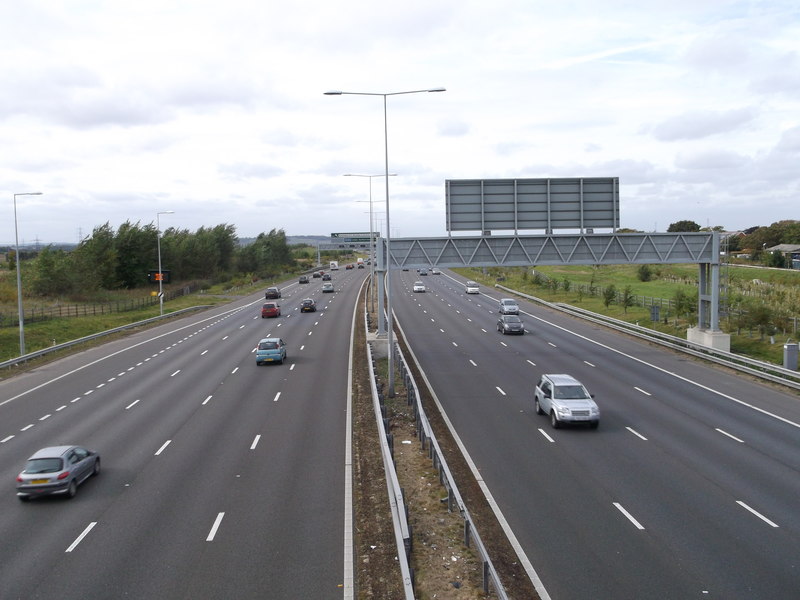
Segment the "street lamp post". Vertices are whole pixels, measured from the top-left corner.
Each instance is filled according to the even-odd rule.
[[[386,176],[385,174],[373,175],[348,173],[343,175],[346,176],[369,178],[369,203],[370,209],[369,213],[370,217],[370,262],[372,294],[370,295],[371,301],[371,311],[374,312],[375,282],[375,262],[376,264],[374,237],[373,214],[372,189],[372,179],[376,177],[382,177]],[[395,172],[387,175],[390,176],[396,176]],[[379,323],[382,324],[382,319],[379,318]]]
[[[25,356],[25,350],[24,327],[21,279],[21,267],[19,243],[17,214],[16,203],[17,196],[43,195],[41,192],[32,192],[30,193],[17,193],[13,195],[15,231],[15,260],[17,288],[18,310],[19,338],[20,356]]]
[[[158,264],[159,299],[160,309],[160,315],[163,316],[163,278],[161,258],[160,237],[161,237],[160,230],[160,214],[174,214],[174,211],[162,211],[157,213],[157,242]]]
[[[347,92],[338,90],[325,92],[324,95],[348,95],[379,96],[383,97],[384,121],[384,140],[386,203],[386,280],[388,364],[389,396],[395,396],[394,373],[393,328],[391,280],[392,257],[390,248],[391,244],[390,223],[389,169],[388,154],[388,135],[387,100],[388,96],[422,93],[445,92],[445,88],[439,87],[427,89],[385,93],[363,92]]]

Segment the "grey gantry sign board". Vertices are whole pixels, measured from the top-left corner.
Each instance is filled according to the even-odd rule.
[[[619,178],[487,179],[446,180],[446,231],[477,231],[487,235],[492,231],[540,230],[550,234],[556,229],[570,229],[584,231],[596,228],[609,228],[613,230],[619,227]]]

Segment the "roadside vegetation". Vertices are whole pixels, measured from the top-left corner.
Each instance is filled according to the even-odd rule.
[[[152,275],[158,272],[158,247],[160,243],[162,270],[172,276],[162,283],[165,313],[197,305],[211,305],[226,302],[228,296],[251,293],[255,286],[266,287],[297,273],[310,270],[317,262],[317,249],[307,245],[288,246],[284,231],[276,229],[260,234],[247,245],[240,245],[233,226],[225,224],[192,232],[171,228],[162,232],[159,241],[155,225],[127,222],[114,231],[108,224],[95,228],[90,235],[73,249],[49,247],[21,252],[22,297],[24,312],[25,349],[28,353],[95,333],[159,315],[158,282]],[[19,356],[19,343],[16,272],[17,258],[13,249],[7,248],[0,263],[0,361]],[[324,253],[322,260],[345,260],[348,253],[337,251]]]

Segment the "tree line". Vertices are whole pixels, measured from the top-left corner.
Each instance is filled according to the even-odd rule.
[[[225,281],[238,274],[249,274],[256,278],[267,278],[293,267],[294,261],[283,229],[273,229],[268,233],[261,233],[248,246],[240,246],[234,225],[225,224],[200,228],[193,232],[186,229],[168,228],[161,235],[159,239],[156,225],[126,222],[116,230],[108,223],[94,228],[92,234],[83,240],[71,251],[46,246],[33,260],[31,272],[28,276],[31,293],[44,296],[90,296],[100,290],[133,289],[149,285],[147,273],[158,269],[158,247],[160,242],[161,266],[164,271],[170,270],[173,281],[205,280],[211,282]],[[15,258],[12,254],[9,260],[15,268]]]

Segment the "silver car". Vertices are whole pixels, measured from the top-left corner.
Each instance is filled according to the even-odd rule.
[[[544,374],[536,386],[534,393],[536,413],[549,415],[553,428],[558,428],[565,423],[588,423],[593,429],[598,427],[600,415],[599,406],[594,402],[593,397],[579,381],[567,374]]]
[[[33,497],[55,494],[63,494],[71,498],[75,496],[78,486],[91,476],[100,473],[100,456],[95,452],[79,446],[66,445],[45,448],[38,451],[29,458],[23,470],[17,477],[16,482],[17,496],[22,501],[26,501]]]
[[[514,299],[504,298],[499,301],[499,314],[510,314],[519,315],[520,312],[519,307]]]

